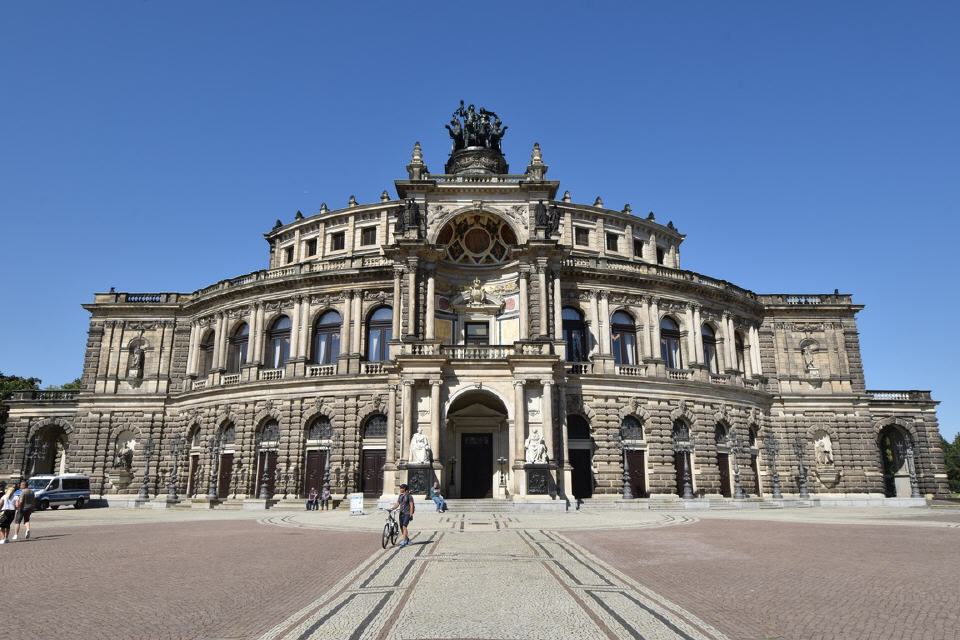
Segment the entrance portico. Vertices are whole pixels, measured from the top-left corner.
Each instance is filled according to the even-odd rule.
[[[441,451],[446,461],[446,491],[450,498],[495,498],[504,499],[508,497],[508,464],[497,464],[498,459],[510,460],[510,432],[507,409],[499,398],[491,392],[483,390],[471,390],[456,397],[449,405],[446,415],[446,426],[441,439]]]

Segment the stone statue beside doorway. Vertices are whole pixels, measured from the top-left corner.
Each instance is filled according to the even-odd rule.
[[[540,430],[533,430],[525,442],[525,449],[526,453],[525,458],[527,463],[532,464],[543,464],[548,462],[547,455],[547,447]]]
[[[425,464],[430,462],[432,453],[428,439],[423,433],[422,427],[418,427],[416,432],[411,439],[410,446],[410,455],[409,464]]]

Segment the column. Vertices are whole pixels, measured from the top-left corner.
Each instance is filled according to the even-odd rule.
[[[701,309],[700,305],[693,305],[694,338],[694,344],[697,350],[697,361],[701,363],[705,362],[701,327],[702,327]]]
[[[553,271],[553,302],[554,324],[554,340],[563,340],[562,315],[562,294],[561,283],[558,270]]]
[[[556,459],[562,459],[563,463],[562,467],[563,471],[562,479],[563,493],[568,499],[572,496],[572,467],[569,462],[569,442],[566,409],[565,387],[561,384],[557,384],[557,390],[559,401],[559,421],[561,432],[561,445],[562,449],[559,455],[555,454]]]
[[[302,297],[295,297],[291,320],[291,330],[290,343],[291,351],[290,356],[292,360],[301,357],[300,349],[301,319],[301,311]]]
[[[762,375],[762,363],[760,355],[760,345],[758,328],[755,326],[750,326],[750,346],[751,356],[753,360],[753,372],[754,376],[758,376]]]
[[[435,337],[435,271],[432,266],[427,269],[426,316],[426,324],[425,331],[427,340],[433,340]]]
[[[750,379],[754,378],[753,357],[754,346],[750,344],[748,338],[745,336],[744,353],[744,369],[743,374],[745,378]]]
[[[440,441],[441,421],[440,417],[441,409],[440,402],[441,380],[433,380],[430,382],[431,388],[431,429],[430,442],[432,455],[435,461],[440,462]]]
[[[351,352],[350,343],[350,333],[353,291],[344,291],[344,300],[342,308],[342,322],[340,334],[340,356],[346,356]]]
[[[601,354],[608,354],[612,353],[610,327],[610,318],[608,294],[606,290],[599,291],[600,301],[600,324],[599,329],[601,344]]]
[[[528,294],[528,271],[526,267],[522,266],[519,275],[519,317],[520,329],[519,334],[521,341],[528,338],[529,321],[528,318],[528,307],[529,303]]]
[[[590,331],[591,343],[589,351],[591,355],[598,353],[598,348],[600,344],[601,338],[599,334],[599,313],[597,291],[590,291],[590,322],[591,326]]]
[[[724,314],[724,320],[725,342],[727,358],[726,359],[726,368],[729,370],[736,370],[738,365],[737,363],[735,341],[735,329],[732,317],[728,314]]]
[[[525,435],[526,413],[526,406],[524,388],[525,381],[521,380],[514,380],[514,398],[515,402],[514,411],[514,451],[515,461],[522,465],[525,461],[525,449],[524,445]]]
[[[656,297],[651,297],[649,309],[650,313],[649,317],[651,330],[651,350],[653,357],[660,359],[663,355],[661,352],[660,320],[659,307],[658,309],[659,299]]]
[[[542,412],[543,434],[544,439],[547,445],[548,459],[555,462],[555,450],[553,436],[553,415],[552,392],[553,380],[546,379],[541,381],[543,386],[542,397]]]
[[[402,409],[401,459],[406,460],[410,457],[408,449],[412,435],[413,418],[414,408],[414,380],[403,380]]]
[[[401,284],[402,268],[396,267],[394,269],[393,293],[392,338],[395,340],[400,339],[401,329],[401,315],[402,311],[401,290]]]
[[[396,437],[395,431],[396,419],[396,385],[390,384],[388,388],[387,425],[385,460],[386,464],[390,465],[394,465],[396,461],[396,453],[395,449]]]
[[[646,243],[644,244],[643,251],[643,260],[648,263],[655,264],[657,263],[657,257],[656,253],[657,243],[657,237],[655,233],[650,233]]]
[[[302,301],[301,316],[300,351],[300,356],[309,361],[310,354],[310,339],[312,331],[311,321],[312,313],[312,306],[309,296],[304,296]]]
[[[687,359],[689,363],[699,362],[697,350],[694,335],[695,335],[695,322],[693,312],[692,305],[688,304],[685,311],[685,322],[687,330]]]
[[[265,308],[260,302],[255,303],[256,313],[256,328],[252,335],[254,341],[255,357],[254,362],[262,364],[263,336],[265,317]]]
[[[212,370],[218,370],[221,366],[221,348],[225,331],[225,325],[223,313],[218,313],[217,316],[215,332],[215,345],[213,357]]]
[[[407,301],[408,305],[407,309],[408,315],[408,335],[417,335],[416,309],[417,307],[417,264],[415,260],[411,260],[408,269],[408,296]]]
[[[544,260],[540,260],[537,265],[538,287],[538,293],[540,301],[539,307],[538,332],[541,337],[547,335],[548,329],[548,314],[546,276],[546,266]]]
[[[187,367],[187,376],[196,376],[196,364],[198,348],[198,336],[199,330],[198,323],[195,321],[191,323],[191,329],[189,341]]]
[[[353,333],[351,343],[350,354],[360,354],[361,345],[362,311],[363,290],[354,292],[352,317],[353,321]]]

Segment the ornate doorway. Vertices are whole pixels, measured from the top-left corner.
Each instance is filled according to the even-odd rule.
[[[440,454],[439,459],[445,462],[444,477],[441,481],[442,489],[447,497],[458,498],[506,498],[508,465],[496,462],[502,458],[505,464],[510,456],[509,430],[507,424],[507,411],[499,397],[485,390],[472,390],[455,398],[446,410],[446,429],[441,432]]]
[[[363,449],[362,468],[361,489],[365,497],[379,497],[383,491],[383,470],[386,459],[384,450],[380,449]]]

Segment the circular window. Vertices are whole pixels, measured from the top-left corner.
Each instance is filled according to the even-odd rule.
[[[481,213],[471,213],[459,216],[445,225],[437,237],[437,243],[445,247],[447,260],[461,264],[474,265],[499,264],[509,256],[509,247],[517,243],[516,235],[508,225],[492,215]]]

